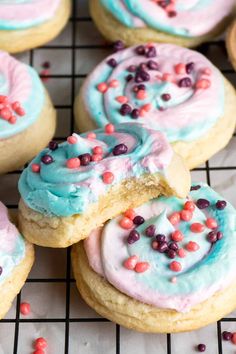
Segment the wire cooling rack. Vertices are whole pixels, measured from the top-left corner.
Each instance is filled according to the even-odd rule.
[[[50,354],[86,354],[109,353],[124,354],[172,354],[183,353],[190,354],[196,352],[196,346],[200,343],[206,343],[208,354],[236,353],[235,347],[231,343],[222,342],[221,333],[224,330],[236,331],[236,312],[212,325],[198,331],[181,334],[169,335],[160,335],[142,334],[127,330],[104,319],[88,308],[78,294],[75,286],[75,282],[71,273],[70,249],[60,250],[36,248],[36,262],[23,290],[17,297],[11,309],[4,320],[0,321],[0,354],[27,354],[33,352],[32,343],[34,339],[40,336],[47,338],[49,346],[46,352]],[[103,58],[111,52],[111,48],[105,42],[94,27],[88,12],[87,0],[74,0],[72,16],[67,26],[61,35],[54,41],[40,48],[21,54],[16,57],[34,66],[40,73],[42,61],[51,61],[50,75],[42,76],[51,95],[58,113],[58,127],[56,135],[56,140],[61,141],[74,131],[73,106],[74,99],[80,85],[88,72]],[[236,206],[236,195],[234,191],[236,187],[236,139],[235,134],[228,147],[214,157],[204,165],[194,170],[191,175],[195,181],[201,180],[206,181],[214,187]],[[200,46],[198,50],[210,58],[236,87],[236,75],[228,61],[223,39],[219,39]],[[17,190],[17,182],[21,171],[15,171],[4,176],[0,176],[0,198],[10,209],[16,209],[19,196]],[[21,301],[27,301],[31,303],[32,313],[28,316],[22,316],[19,310]]]

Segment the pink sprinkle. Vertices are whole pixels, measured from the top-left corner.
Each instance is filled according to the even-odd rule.
[[[92,161],[95,162],[101,161],[103,159],[103,155],[101,154],[93,154],[92,157]]]
[[[123,263],[123,264],[126,269],[130,270],[134,270],[135,266],[136,266],[138,259],[139,258],[135,255],[130,257]]]
[[[135,272],[140,273],[142,273],[146,271],[150,268],[150,266],[149,262],[138,262],[135,267]]]
[[[136,95],[136,98],[140,100],[143,100],[147,98],[147,92],[144,90],[139,90]]]
[[[32,171],[35,173],[39,173],[40,171],[40,165],[38,164],[33,163],[31,166]]]
[[[20,313],[25,316],[29,314],[31,310],[31,307],[29,303],[24,302],[20,304]]]
[[[145,117],[146,113],[147,113],[144,109],[140,109],[139,114],[140,117]]]
[[[186,221],[190,221],[192,219],[193,215],[191,211],[187,210],[183,209],[185,210],[183,210],[180,212],[180,216],[181,220]]]
[[[109,87],[114,88],[118,87],[119,85],[119,81],[114,79],[115,80],[111,80],[109,83]]]
[[[176,242],[181,242],[184,238],[184,236],[180,230],[176,230],[172,233],[171,238],[172,240]]]
[[[16,116],[12,115],[8,121],[10,124],[15,124],[17,120]]]
[[[25,110],[20,106],[21,107],[17,107],[15,110],[16,113],[20,116],[24,116],[25,114]]]
[[[76,144],[77,142],[77,137],[73,136],[70,136],[67,138],[67,142],[70,144]]]
[[[153,241],[152,244],[152,248],[155,250],[159,249],[158,248],[158,242],[157,241]]]
[[[110,123],[106,125],[105,128],[105,133],[110,134],[112,134],[115,130],[115,128],[113,124]]]
[[[213,218],[207,218],[206,222],[206,226],[210,229],[216,229],[218,225],[216,220]]]
[[[95,146],[93,149],[93,153],[96,154],[103,154],[103,150],[101,146]]]
[[[96,139],[96,134],[92,132],[91,132],[87,134],[87,138],[90,139]]]
[[[13,102],[11,106],[12,106],[12,108],[16,113],[16,109],[17,109],[21,106],[20,103],[21,102],[16,101],[14,102]]]
[[[178,63],[178,64],[174,66],[174,67],[176,74],[180,75],[181,74],[186,74],[186,65],[183,63]]]
[[[67,160],[66,164],[67,168],[71,169],[75,169],[80,167],[80,159],[76,157],[77,158],[71,158]]]
[[[141,109],[142,109],[146,112],[149,112],[152,108],[152,104],[150,103],[146,103],[148,104],[143,105]]]
[[[231,341],[233,344],[236,344],[236,332],[233,332],[232,334]]]
[[[192,212],[195,210],[195,206],[194,202],[190,201],[186,201],[188,202],[185,202],[184,207],[184,209],[189,211]]]
[[[173,82],[175,82],[174,76],[172,74],[168,73],[163,73],[162,77],[162,81]]]
[[[130,219],[126,217],[124,217],[119,221],[119,225],[124,229],[131,229],[133,226],[133,221]]]
[[[125,96],[118,96],[117,98],[116,96],[116,101],[117,101],[122,104],[124,104],[128,102],[128,98]]]
[[[107,171],[103,173],[102,178],[104,183],[107,184],[111,184],[114,180],[114,176],[112,172],[108,171]]]
[[[49,80],[50,71],[49,69],[45,69],[40,72],[40,76],[43,82],[48,82]]]
[[[129,219],[133,220],[136,215],[135,211],[133,210],[135,209],[128,209],[124,214],[124,216],[128,217]]]
[[[180,248],[177,252],[178,256],[181,258],[185,258],[186,256],[186,251],[182,248]]]
[[[182,270],[182,266],[179,262],[175,261],[172,261],[170,264],[170,269],[175,272],[178,272]]]
[[[203,224],[199,223],[193,223],[190,227],[191,231],[195,233],[202,233],[204,231],[205,227]]]
[[[104,82],[103,82],[97,85],[97,87],[98,91],[102,93],[105,93],[108,89],[108,87],[106,83]]]
[[[196,84],[196,89],[207,89],[211,86],[211,82],[207,79],[201,79],[197,81]]]
[[[202,71],[204,72],[202,73],[208,76],[210,76],[212,74],[212,70],[210,68],[206,68]]]
[[[42,350],[46,348],[47,346],[47,342],[45,338],[41,337],[40,337],[36,339],[34,343],[34,348],[38,350]]]
[[[177,282],[177,278],[176,277],[172,277],[171,279],[171,283],[176,283]]]
[[[169,12],[175,11],[175,5],[173,4],[168,4],[165,8],[166,11]]]
[[[193,241],[189,241],[187,245],[186,244],[186,249],[190,252],[194,252],[198,250],[199,250],[200,246],[198,245],[199,244]]]
[[[12,115],[10,110],[7,108],[3,108],[2,110],[1,108],[0,114],[1,118],[5,120],[9,120]]]
[[[175,212],[171,214],[168,218],[171,224],[173,225],[177,225],[180,221],[180,216],[179,212]]]
[[[5,104],[9,103],[8,102],[8,97],[4,95],[0,95],[0,103]]]

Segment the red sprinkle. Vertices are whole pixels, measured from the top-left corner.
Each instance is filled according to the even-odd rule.
[[[90,139],[96,139],[96,134],[92,132],[91,132],[87,134],[87,138]]]
[[[26,316],[27,315],[31,312],[31,307],[29,303],[24,302],[20,304],[20,312],[21,314]]]
[[[180,75],[181,74],[186,74],[186,65],[183,63],[177,63],[179,64],[175,65],[174,69],[175,69],[176,74]]]
[[[80,167],[80,159],[76,157],[77,158],[71,158],[67,160],[66,164],[67,168],[71,169],[75,169]]]
[[[138,262],[135,267],[135,271],[138,273],[142,273],[146,271],[150,268],[150,264],[147,262]]]
[[[40,350],[42,350],[46,348],[47,346],[47,342],[45,338],[41,337],[39,338],[37,338],[34,343],[34,345],[35,349]]]
[[[183,209],[185,210],[183,210],[180,212],[180,216],[181,220],[186,221],[190,221],[192,219],[193,215],[191,211],[187,210]]]
[[[17,120],[16,116],[12,115],[9,120],[8,122],[11,124],[15,124]]]
[[[97,87],[98,91],[102,93],[105,93],[108,89],[108,87],[106,83],[104,82],[103,82],[97,85]]]
[[[212,74],[212,70],[210,68],[206,68],[203,70],[203,74],[210,76]]]
[[[39,173],[40,171],[40,165],[38,164],[33,163],[31,166],[32,171],[35,173]]]
[[[135,255],[130,257],[126,260],[125,260],[123,264],[126,269],[130,270],[134,270],[135,267],[137,263],[138,259],[139,258]]]
[[[127,217],[123,217],[119,222],[119,225],[124,229],[131,229],[133,226],[133,221]]]
[[[172,74],[168,73],[163,73],[162,77],[162,81],[173,82],[175,82],[174,77]]]
[[[109,82],[109,87],[114,88],[118,87],[119,85],[119,81],[114,79]]]
[[[205,227],[203,224],[199,223],[193,223],[190,227],[191,231],[195,233],[200,233],[204,231]]]
[[[148,104],[143,105],[141,109],[142,109],[146,112],[149,112],[152,108],[152,104],[150,103],[146,103]]]
[[[171,238],[172,240],[176,242],[179,242],[183,240],[184,236],[180,230],[176,230],[172,233]]]
[[[157,241],[153,241],[152,243],[152,247],[154,250],[158,250],[158,247],[159,245]]]
[[[180,221],[180,214],[179,212],[175,212],[171,214],[168,218],[171,224],[173,225],[177,225]]]
[[[101,146],[95,146],[93,149],[93,153],[96,154],[103,154],[103,150]]]
[[[77,142],[77,137],[73,136],[70,136],[67,138],[67,142],[70,144],[76,144]]]
[[[216,229],[218,226],[217,221],[213,218],[208,218],[206,221],[206,226],[210,229]]]
[[[92,157],[92,161],[95,162],[101,161],[103,159],[103,155],[101,154],[93,154]]]
[[[116,96],[116,101],[117,101],[122,104],[124,104],[128,102],[128,98],[125,96],[118,96],[117,98]]]
[[[16,108],[15,112],[20,116],[24,116],[25,115],[25,111],[21,106],[17,108]]]
[[[196,84],[196,89],[207,89],[211,86],[211,82],[207,79],[201,79],[197,81]]]
[[[106,184],[111,184],[114,180],[114,174],[112,172],[108,171],[107,171],[103,173],[102,178],[103,178],[103,182]]]
[[[7,108],[3,108],[2,110],[1,108],[0,114],[1,118],[5,120],[9,120],[12,115],[11,111]]]
[[[184,207],[185,210],[188,210],[192,212],[195,210],[195,206],[194,202],[190,201],[186,201],[188,202],[185,202]]]
[[[144,90],[139,90],[136,95],[136,98],[140,100],[144,100],[148,96],[146,91]]]
[[[186,249],[190,252],[194,252],[198,250],[199,250],[200,246],[198,245],[199,244],[193,241],[189,241],[187,245],[186,244]]]
[[[180,248],[177,252],[178,256],[181,258],[185,258],[186,256],[186,251],[182,248]]]
[[[232,343],[236,345],[236,332],[233,332],[232,334],[231,341]]]
[[[135,209],[128,209],[124,214],[124,216],[128,217],[129,219],[133,220],[136,215],[135,211],[133,210]]]
[[[112,134],[115,130],[115,128],[113,124],[110,123],[106,125],[105,128],[105,133],[110,134]]]
[[[179,262],[175,261],[173,261],[169,264],[171,265],[169,266],[172,271],[177,272],[181,271],[182,270],[182,266]]]

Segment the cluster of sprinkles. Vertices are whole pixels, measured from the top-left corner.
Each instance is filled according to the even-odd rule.
[[[102,146],[97,145],[92,148],[89,152],[67,159],[65,163],[66,167],[71,170],[78,169],[83,166],[88,166],[92,163],[97,163],[105,158],[104,152]],[[118,156],[126,154],[128,152],[128,148],[126,144],[122,143],[114,146],[112,150],[112,156]],[[104,184],[112,184],[115,178],[114,174],[110,171],[104,171],[101,177]],[[41,162],[45,165],[51,165],[54,161],[53,157],[48,153],[41,156]],[[115,132],[115,129],[114,125],[109,123],[105,126],[104,130],[106,134],[111,134]],[[32,163],[31,168],[32,172],[36,173],[40,173],[41,166],[37,163]],[[76,136],[72,135],[67,138],[67,143],[71,145],[76,144],[78,140]],[[55,141],[51,141],[49,144],[49,150],[54,151],[58,149],[58,143]],[[96,139],[96,134],[92,132],[87,134],[87,138],[92,140]]]
[[[154,2],[164,10],[169,17],[175,17],[177,15],[176,6],[176,0],[150,0]]]
[[[40,73],[41,80],[46,83],[47,81],[48,83],[49,79],[51,73],[50,68],[51,70],[51,63],[48,61],[46,61],[41,64],[42,68],[41,72]]]
[[[189,62],[185,63],[181,62],[177,62],[173,67],[172,72],[159,73],[160,66],[158,62],[158,54],[155,46],[151,43],[148,44],[137,46],[134,50],[136,55],[144,57],[144,61],[138,65],[129,65],[126,69],[127,73],[126,77],[126,81],[132,84],[132,90],[135,95],[136,99],[142,102],[143,100],[147,101],[149,97],[147,83],[151,80],[152,72],[154,72],[155,78],[163,82],[169,82],[176,85],[180,88],[190,88],[196,91],[200,89],[204,90],[208,89],[211,85],[210,77],[212,72],[210,68],[204,68],[200,74],[200,78],[194,84],[191,76],[194,72],[195,68],[194,62]],[[127,96],[123,95],[119,95],[114,98],[120,105],[119,112],[121,116],[128,116],[132,119],[137,119],[140,117],[144,117],[147,113],[155,108],[151,102],[147,102],[139,107],[135,107],[129,100]],[[101,94],[105,94],[109,90],[118,88],[121,84],[118,79],[113,79],[106,82],[101,82],[97,85],[97,89]],[[161,94],[161,99],[163,103],[171,100],[172,98],[170,93],[166,92]],[[118,64],[115,58],[109,58],[106,63],[114,69]],[[115,51],[123,50],[124,46],[120,40],[115,45]],[[157,107],[159,111],[163,111],[168,108],[161,107]],[[166,1],[157,1],[157,3],[166,3]],[[157,57],[157,61],[153,59]]]
[[[201,210],[209,208],[210,206],[220,211],[224,209],[227,205],[226,201],[222,200],[217,200],[213,207],[207,199],[200,198],[195,201],[187,200],[184,204],[182,210],[173,212],[173,213],[167,217],[170,222],[176,229],[169,235],[160,234],[154,224],[150,224],[145,230],[144,234],[151,239],[151,246],[154,251],[165,254],[168,258],[172,260],[169,264],[169,269],[174,272],[180,272],[182,268],[181,262],[174,260],[176,257],[183,258],[187,257],[187,253],[197,252],[200,248],[199,244],[195,241],[192,240],[187,242],[184,247],[180,247],[179,243],[184,241],[185,235],[178,229],[178,225],[182,222],[189,222],[189,231],[194,234],[201,233],[207,229],[212,230],[207,233],[207,241],[212,244],[216,243],[223,238],[223,233],[219,231],[217,221],[213,218],[207,217],[204,223],[200,222],[195,222],[191,223],[194,211],[196,207]],[[119,224],[123,229],[130,230],[127,239],[127,243],[131,245],[136,242],[139,241],[141,236],[136,227],[144,223],[145,219],[141,215],[137,215],[133,209],[127,210],[119,221]],[[125,260],[123,264],[125,268],[139,272],[144,272],[150,268],[149,262],[138,262],[138,255],[133,255]],[[190,190],[196,190],[201,188],[201,186],[193,186]],[[176,283],[177,279],[174,276],[171,280],[172,283]],[[142,264],[141,267],[137,265]]]
[[[0,95],[0,118],[6,121],[11,124],[15,124],[16,123],[18,118],[21,117],[23,117],[25,115],[25,111],[20,102],[18,101],[10,102],[9,97],[5,95]]]

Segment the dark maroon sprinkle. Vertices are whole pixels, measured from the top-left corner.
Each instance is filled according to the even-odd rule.
[[[232,333],[227,331],[223,331],[222,336],[223,340],[229,341],[229,339],[230,341],[233,335]]]
[[[86,154],[82,154],[78,156],[80,160],[81,166],[85,166],[89,165],[92,159],[92,156],[88,153],[84,153]]]
[[[191,186],[190,191],[193,191],[198,190],[202,187],[199,185],[194,185],[196,186]]]
[[[155,225],[152,224],[148,226],[145,231],[146,236],[151,237],[153,237],[155,234],[156,229]]]
[[[132,80],[133,78],[133,76],[134,75],[130,74],[126,76],[126,81],[128,82]]]
[[[181,79],[178,84],[179,87],[182,88],[190,87],[192,86],[192,82],[190,78],[186,77],[182,79]]]
[[[222,210],[226,207],[227,203],[226,201],[222,200],[218,200],[216,203],[216,207],[218,210]]]
[[[138,68],[139,71],[143,71],[147,70],[147,66],[146,63],[140,63],[139,67]]]
[[[179,247],[177,243],[175,242],[170,242],[168,245],[169,249],[176,251],[180,248]]]
[[[144,223],[145,221],[145,220],[142,216],[138,215],[134,217],[133,222],[135,225],[140,225]]]
[[[58,143],[55,141],[50,141],[49,144],[49,149],[53,151],[57,149],[58,147]]]
[[[199,209],[205,209],[209,207],[210,206],[210,202],[208,200],[204,199],[201,199],[201,198],[197,200],[196,204]]]
[[[107,63],[109,66],[113,67],[113,68],[117,66],[117,61],[113,58],[112,58],[108,60]]]
[[[166,253],[167,255],[170,259],[174,259],[176,256],[176,252],[174,250],[170,249],[168,249]]]
[[[150,76],[148,72],[142,70],[142,71],[139,72],[139,74],[143,80],[144,81],[149,81],[150,80]]]
[[[0,265],[0,276],[2,273],[3,269]]]
[[[127,153],[128,149],[128,147],[124,144],[123,143],[116,145],[113,149],[113,155],[116,156],[121,155]]]
[[[42,65],[43,68],[48,69],[52,66],[51,65],[49,61],[45,61]]]
[[[217,232],[213,231],[212,231],[208,233],[207,238],[210,243],[216,243],[217,241]]]
[[[143,79],[139,73],[138,72],[135,76],[135,81],[136,83],[140,83],[144,81]]]
[[[206,345],[204,344],[199,344],[198,347],[198,351],[201,352],[205,352],[206,349]]]
[[[119,51],[124,49],[125,47],[124,43],[120,40],[119,40],[115,42],[114,41],[113,47],[115,52]]]
[[[135,48],[135,52],[139,55],[144,55],[145,53],[145,47],[142,45],[139,46]]]
[[[166,242],[159,242],[158,244],[158,248],[157,249],[160,253],[164,253],[168,250],[168,246]]]
[[[186,70],[187,74],[189,74],[193,71],[194,67],[194,63],[192,62],[188,63],[186,66]]]
[[[162,100],[165,101],[169,101],[171,99],[171,95],[167,93],[165,93],[161,95]]]
[[[140,235],[137,230],[132,230],[129,234],[127,241],[129,244],[133,244],[134,243],[140,239]]]
[[[130,65],[127,69],[127,71],[131,72],[135,72],[137,68],[135,65]]]
[[[145,84],[139,84],[138,86],[138,90],[146,90],[146,88]]]
[[[130,107],[128,104],[122,104],[121,109],[120,107],[120,111],[121,115],[126,116],[124,115],[129,115],[132,111],[131,105]]]
[[[158,70],[159,66],[157,62],[152,60],[149,60],[147,63],[148,68],[151,70]]]
[[[53,156],[51,156],[47,154],[45,155],[44,155],[41,157],[41,161],[45,164],[50,164],[54,161],[52,157]]]
[[[219,231],[217,233],[217,240],[221,240],[223,237],[223,233]]]
[[[169,3],[167,0],[164,0],[160,1],[156,4],[159,6],[163,8],[166,8]]]
[[[169,11],[168,14],[169,18],[170,16],[171,18],[176,16],[177,14],[177,12],[175,11]]]
[[[163,234],[157,234],[156,236],[156,240],[159,242],[166,242],[166,236]]]
[[[152,58],[157,56],[156,48],[153,46],[148,48],[147,47],[146,54],[145,52],[147,58]]]
[[[139,109],[133,109],[131,113],[131,117],[134,119],[137,119],[139,116],[139,112],[140,114]]]

